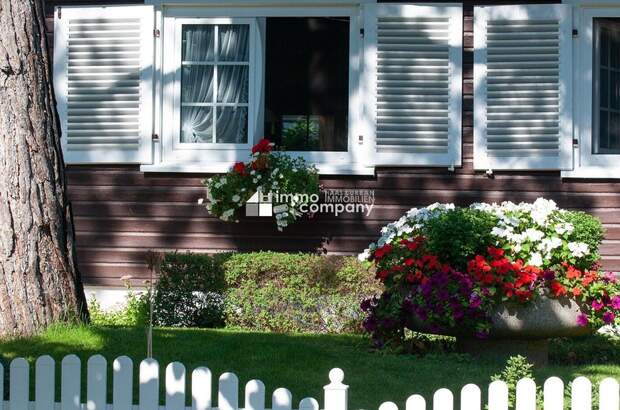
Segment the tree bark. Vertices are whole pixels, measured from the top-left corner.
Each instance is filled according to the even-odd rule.
[[[0,0],[0,335],[30,335],[54,322],[75,319],[87,319],[86,303],[75,257],[72,215],[66,192],[64,165],[60,144],[60,129],[52,86],[51,67],[46,43],[43,0]]]

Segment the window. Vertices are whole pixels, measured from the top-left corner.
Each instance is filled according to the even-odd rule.
[[[271,17],[266,19],[265,136],[287,151],[348,151],[349,64],[349,17],[313,17],[293,18]],[[302,46],[294,47],[290,44],[297,44]]]
[[[618,178],[620,168],[620,7],[591,6],[590,1],[572,0],[574,13],[578,14],[577,36],[573,44],[578,58],[574,60],[573,75],[577,90],[574,103],[575,126],[573,136],[579,141],[574,151],[576,160],[574,170],[562,173],[563,177],[590,178]]]
[[[249,70],[249,26],[245,24],[187,24],[182,27],[180,142],[185,144],[200,143],[220,143],[243,144],[248,142]]]
[[[593,119],[593,154],[620,154],[620,18],[597,18],[594,22],[595,37],[594,42],[594,89],[593,102],[594,106]]]

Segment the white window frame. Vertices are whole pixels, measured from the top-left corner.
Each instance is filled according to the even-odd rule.
[[[616,1],[599,0],[595,1],[585,0],[565,0],[564,3],[574,4],[574,26],[579,35],[574,39],[575,50],[573,63],[575,87],[574,117],[575,121],[573,134],[579,145],[574,148],[576,161],[574,169],[562,172],[562,177],[571,178],[620,178],[620,154],[593,154],[594,90],[594,73],[593,69],[594,51],[594,18],[620,18],[620,4]]]
[[[254,20],[256,44],[265,40],[260,39],[264,32],[261,23],[262,17],[346,17],[350,18],[349,41],[349,83],[348,148],[347,152],[311,151],[286,151],[290,155],[303,157],[309,162],[316,165],[322,174],[357,174],[370,175],[374,174],[369,147],[369,138],[360,138],[364,133],[363,108],[364,92],[360,85],[363,56],[363,42],[359,32],[362,27],[362,8],[364,3],[374,3],[374,0],[316,1],[305,3],[288,0],[229,0],[225,2],[218,0],[151,0],[158,10],[162,38],[161,45],[155,47],[160,53],[156,65],[160,66],[157,86],[160,111],[156,125],[160,130],[159,152],[153,165],[142,166],[141,171],[168,172],[226,172],[234,161],[243,161],[249,158],[249,147],[258,141],[263,127],[264,97],[264,47],[252,47],[250,52],[256,67],[261,67],[250,73],[250,93],[254,93],[250,100],[258,101],[249,117],[256,120],[248,126],[249,143],[245,147],[222,147],[223,144],[209,144],[217,147],[206,149],[193,144],[189,149],[175,149],[175,142],[178,138],[180,118],[174,118],[174,108],[181,103],[174,99],[174,79],[180,66],[180,57],[174,60],[168,57],[171,51],[181,47],[175,44],[175,32],[179,21],[193,23],[200,21],[239,21]]]
[[[175,42],[174,57],[170,59],[171,67],[174,67],[173,99],[172,112],[171,137],[172,146],[168,147],[174,151],[179,150],[188,150],[193,152],[192,160],[197,150],[210,149],[208,150],[247,149],[253,145],[256,129],[256,107],[259,102],[256,98],[257,91],[255,87],[259,79],[260,69],[257,65],[257,58],[255,50],[257,45],[258,29],[256,19],[244,18],[180,18],[175,20],[174,36]],[[180,138],[181,111],[182,105],[181,97],[182,63],[182,48],[181,43],[183,26],[198,25],[210,25],[217,26],[226,24],[239,25],[247,25],[249,29],[249,40],[248,83],[248,109],[247,142],[238,144],[232,143],[181,143]],[[213,110],[213,120],[214,134],[217,138],[216,115],[216,110]],[[217,34],[214,30],[214,46],[217,50],[218,44]],[[216,59],[212,65],[221,66],[225,65]],[[214,88],[213,97],[215,102],[218,90]],[[216,79],[214,75],[214,83],[218,84]],[[219,104],[214,102],[214,108]],[[219,55],[216,50],[215,55]]]

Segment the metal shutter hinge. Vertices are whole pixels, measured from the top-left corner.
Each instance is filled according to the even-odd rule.
[[[572,37],[578,37],[579,35],[579,33],[577,29],[573,29],[572,32]]]
[[[364,28],[360,28],[360,37],[363,38],[364,38],[365,34],[365,30]]]
[[[576,138],[574,138],[573,141],[573,145],[574,147],[578,147],[579,145],[579,140]]]
[[[158,29],[153,29],[153,35],[155,38],[159,38],[160,36],[160,30]]]
[[[57,8],[57,15],[58,19],[61,19],[62,13],[62,9],[59,5]]]
[[[359,135],[358,140],[358,144],[362,145],[364,140],[364,136],[363,135]]]
[[[152,140],[155,141],[159,141],[159,135],[157,134],[152,134]]]

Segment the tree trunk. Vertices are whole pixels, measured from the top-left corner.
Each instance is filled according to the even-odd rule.
[[[52,87],[52,79],[45,34],[43,0],[0,0],[0,335],[30,335],[54,322],[66,320],[87,318],[85,298],[75,258],[72,216],[65,189],[64,165],[61,152],[59,124]]]

